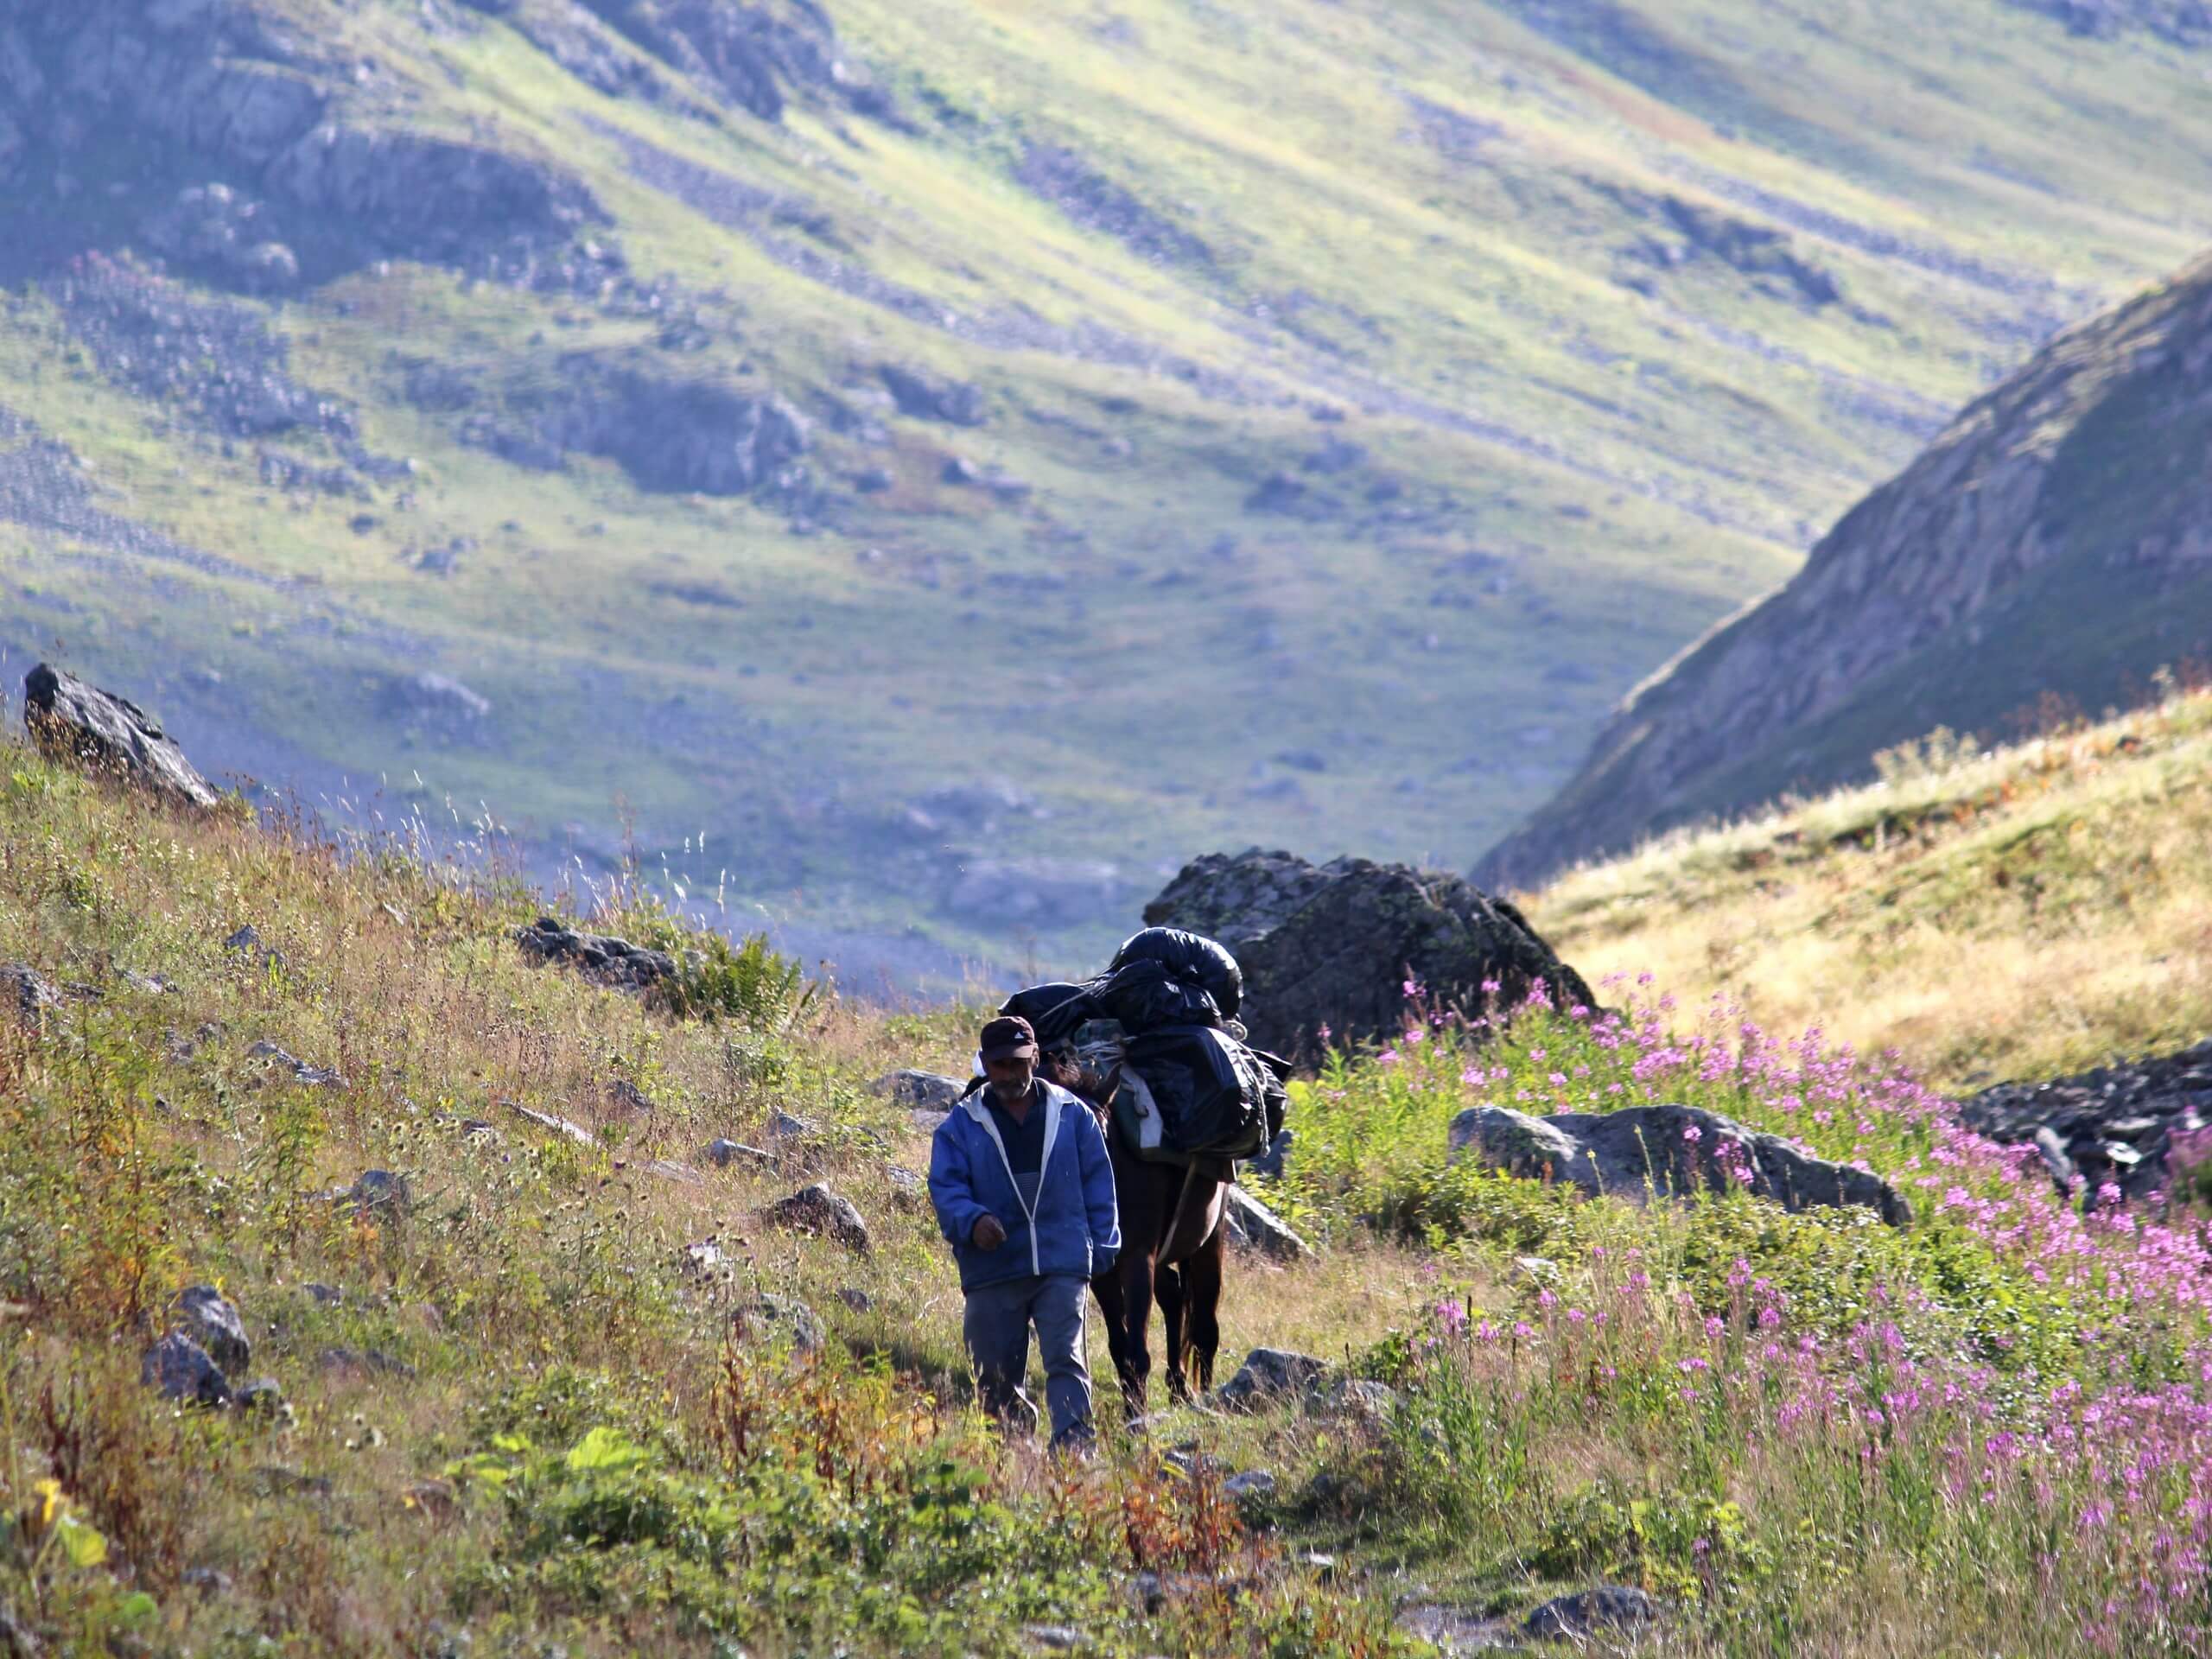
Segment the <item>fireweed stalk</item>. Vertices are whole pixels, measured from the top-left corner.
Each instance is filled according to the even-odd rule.
[[[2058,1194],[2032,1153],[1978,1137],[1892,1053],[1868,1059],[1812,1032],[1777,1039],[1719,998],[1690,1019],[1643,982],[1605,983],[1611,1008],[1556,1007],[1541,985],[1520,1006],[1462,1014],[1408,990],[1405,1027],[1370,1052],[1334,1055],[1299,1102],[1297,1147],[1281,1196],[1319,1231],[1361,1222],[1424,1237],[1490,1289],[1440,1299],[1419,1338],[1382,1368],[1410,1389],[1383,1478],[1479,1562],[1626,1571],[1695,1602],[1724,1628],[1804,1637],[1801,1618],[1847,1617],[1862,1575],[1942,1595],[1970,1630],[2054,1633],[2056,1650],[2196,1650],[2212,1638],[2206,1564],[2212,1544],[2212,1255],[2201,1219],[2162,1198],[2130,1210],[2113,1189]],[[1862,1211],[1783,1212],[1738,1194],[1638,1211],[1449,1162],[1450,1119],[1477,1103],[1538,1114],[1668,1102],[1706,1108],[1885,1176],[1912,1204],[1913,1224],[1894,1230]],[[1564,1475],[1592,1468],[1645,1471],[1638,1478]]]

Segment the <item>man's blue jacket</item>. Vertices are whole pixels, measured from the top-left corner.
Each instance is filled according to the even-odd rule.
[[[1040,1177],[1033,1214],[1023,1205],[1002,1143],[981,1090],[957,1105],[934,1134],[928,1187],[943,1232],[952,1245],[964,1291],[1033,1274],[1096,1276],[1109,1268],[1122,1246],[1112,1165],[1093,1112],[1072,1094],[1039,1078],[1040,1098],[1029,1109],[1046,1112]],[[1007,1238],[993,1251],[982,1251],[971,1240],[975,1224],[987,1212],[1004,1225]]]

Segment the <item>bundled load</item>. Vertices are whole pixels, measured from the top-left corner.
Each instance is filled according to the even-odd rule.
[[[1236,1017],[1243,1001],[1243,978],[1236,959],[1217,942],[1181,930],[1152,926],[1126,940],[1104,973],[1087,982],[1044,984],[1017,992],[999,1011],[1028,1019],[1045,1052],[1085,1096],[1109,1104],[1125,1146],[1143,1158],[1180,1162],[1197,1155],[1231,1159],[1255,1156],[1281,1132],[1287,1103],[1287,1061],[1249,1047]]]

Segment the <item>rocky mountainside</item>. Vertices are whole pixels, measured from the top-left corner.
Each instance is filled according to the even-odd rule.
[[[1091,960],[1197,848],[1251,845],[1459,866],[1549,793],[1619,696],[1716,618],[1788,574],[1821,523],[2050,334],[2212,240],[2212,130],[2184,8],[2121,7],[2109,26],[1998,0],[1938,10],[1882,0],[1839,22],[1726,0],[1700,14],[1573,0],[1402,8],[1269,0],[1248,5],[980,8],[957,0],[90,0],[0,11],[0,679],[46,659],[118,691],[216,772],[245,772],[338,820],[510,845],[542,880],[601,880],[628,855],[693,912],[909,982],[998,962]],[[985,690],[968,671],[1017,639]]]
[[[2161,667],[2212,656],[2212,486],[2202,462],[2212,430],[2212,260],[2204,260],[2118,308],[2064,333],[1997,389],[1972,403],[1909,468],[1849,511],[1783,588],[1719,627],[1632,696],[1601,732],[1583,769],[1562,792],[1482,861],[1478,878],[1520,885],[1687,819],[1741,810],[1780,793],[1871,775],[1875,752],[1943,727],[1993,735],[2061,707],[2093,709],[2142,698]]]

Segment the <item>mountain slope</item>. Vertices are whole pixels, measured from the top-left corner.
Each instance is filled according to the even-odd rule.
[[[1789,788],[1819,787],[1868,773],[1875,751],[1942,726],[1986,732],[2054,702],[2093,709],[2140,699],[2157,668],[2212,652],[2212,506],[2201,459],[2212,435],[2212,260],[2202,261],[2119,309],[2065,333],[2000,387],[1970,405],[1912,466],[1847,513],[1783,589],[1716,630],[1632,696],[1600,734],[1580,774],[1481,865],[1493,881],[1525,881],[1568,861],[1625,847],[1641,835],[1700,815],[1738,810]]]
[[[11,15],[1,29],[0,409],[0,650],[66,660],[156,709],[195,753],[369,819],[417,810],[507,828],[541,873],[601,874],[623,851],[805,946],[956,977],[966,959],[1087,958],[1195,849],[1230,843],[1461,862],[1543,797],[1618,695],[1716,617],[1786,574],[1819,523],[2058,323],[2174,263],[2212,233],[2200,60],[2155,32],[2088,41],[2018,7],[1872,5],[1831,22],[1731,3],[1697,19],[1597,4],[1018,6],[410,0],[105,0]]]

